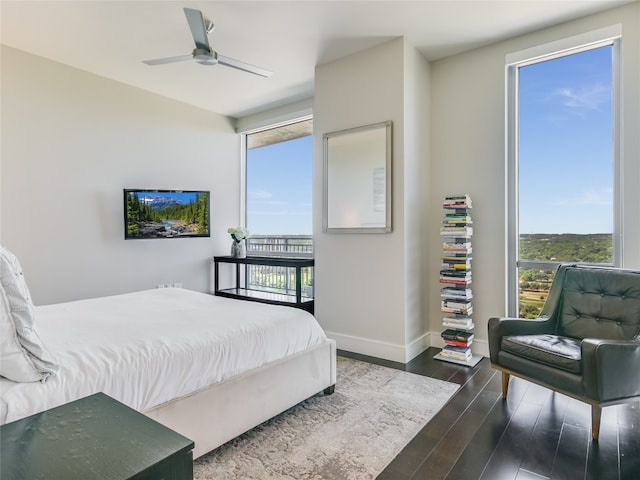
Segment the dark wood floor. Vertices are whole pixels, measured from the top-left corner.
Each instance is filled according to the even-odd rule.
[[[628,405],[603,408],[599,442],[592,442],[590,432],[590,407],[586,404],[512,376],[507,402],[501,399],[501,375],[491,368],[489,360],[485,357],[474,369],[432,359],[439,349],[430,348],[406,365],[342,351],[341,355],[460,384],[459,391],[404,449],[377,478],[381,480],[570,480],[640,480],[640,402]],[[628,372],[637,376],[640,372]]]

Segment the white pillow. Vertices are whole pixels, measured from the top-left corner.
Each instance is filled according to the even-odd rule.
[[[25,281],[19,261],[13,254],[0,245],[0,375],[8,379],[18,382],[44,381],[51,375],[57,372],[58,366],[51,356],[44,348],[34,326],[35,313],[28,287]]]

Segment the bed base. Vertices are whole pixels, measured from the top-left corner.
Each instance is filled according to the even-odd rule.
[[[242,374],[207,388],[157,406],[142,413],[196,442],[192,457],[197,458],[319,392],[333,393],[336,381],[336,343],[332,339],[320,345]]]

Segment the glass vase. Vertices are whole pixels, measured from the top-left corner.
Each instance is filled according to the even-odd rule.
[[[231,257],[236,258],[246,258],[246,244],[244,240],[240,241],[241,242],[232,241],[231,250]]]

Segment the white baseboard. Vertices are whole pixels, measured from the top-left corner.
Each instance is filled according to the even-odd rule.
[[[406,354],[404,346],[382,341],[347,335],[326,331],[326,335],[337,342],[337,349],[384,359],[405,363],[405,356]]]
[[[425,350],[431,346],[442,348],[445,344],[439,332],[428,332],[419,337],[408,344],[404,345],[395,344],[372,339],[341,334],[334,332],[326,331],[326,335],[330,338],[336,341],[338,349],[360,354],[402,363],[407,363]],[[478,340],[474,339],[472,346],[472,353],[489,357],[488,344],[487,340]]]

